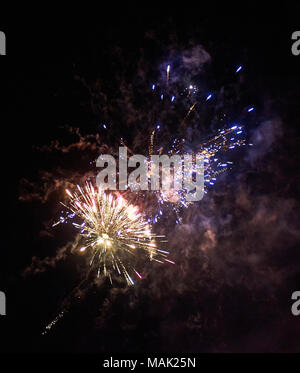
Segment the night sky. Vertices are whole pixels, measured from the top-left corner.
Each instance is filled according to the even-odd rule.
[[[300,288],[299,177],[300,57],[291,54],[291,34],[299,29],[300,7],[279,5],[263,10],[259,5],[203,6],[193,5],[163,9],[157,7],[87,10],[76,16],[64,16],[58,11],[53,19],[44,9],[43,16],[17,20],[11,17],[0,26],[7,36],[7,56],[0,59],[1,78],[7,91],[8,117],[2,121],[2,220],[0,260],[0,289],[7,295],[7,316],[0,318],[3,351],[14,352],[300,352],[300,318],[291,314],[291,294]],[[171,265],[140,261],[143,278],[130,287],[121,281],[111,284],[104,278],[97,279],[93,273],[87,276],[88,265],[85,257],[74,252],[75,231],[71,225],[51,226],[61,211],[59,201],[65,201],[65,188],[96,176],[97,170],[93,161],[103,152],[115,152],[121,136],[135,153],[144,154],[151,129],[159,120],[162,128],[157,142],[166,146],[172,138],[187,136],[191,150],[219,129],[240,121],[245,125],[246,142],[254,144],[220,156],[233,161],[233,166],[218,178],[202,200],[181,211],[181,224],[175,224],[174,217],[169,210],[153,228],[167,237],[170,257],[177,264]],[[180,125],[185,103],[170,109],[151,94],[152,83],[163,82],[166,64],[171,64],[175,88],[195,81],[203,95],[213,92],[214,98],[197,109],[184,129]],[[66,307],[70,310],[46,335],[42,335],[44,327]],[[243,67],[239,73],[234,72],[239,65]]]

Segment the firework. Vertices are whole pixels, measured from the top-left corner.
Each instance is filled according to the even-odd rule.
[[[68,217],[72,218],[74,227],[79,230],[83,244],[78,249],[79,253],[89,253],[90,257],[90,266],[97,266],[97,276],[101,273],[112,281],[112,273],[117,272],[119,275],[123,275],[128,285],[134,285],[134,275],[138,278],[142,278],[141,274],[136,270],[133,264],[142,251],[149,259],[164,263],[169,252],[159,249],[156,244],[166,242],[163,236],[157,235],[151,231],[151,226],[148,221],[143,218],[137,207],[130,204],[121,196],[116,196],[111,193],[107,193],[100,188],[94,188],[91,183],[87,183],[83,189],[77,184],[77,191],[71,193],[67,188],[66,192],[70,198],[68,205],[63,204],[69,211]],[[62,216],[58,223],[65,220]],[[77,222],[73,219],[78,219],[81,221]]]
[[[189,130],[196,129],[201,125],[197,122],[201,119],[199,114],[192,116],[198,109],[205,110],[206,103],[213,100],[217,101],[217,94],[204,92],[195,84],[188,84],[180,88],[180,83],[175,79],[173,83],[170,74],[171,66],[167,64],[167,75],[166,84],[153,84],[152,89],[154,96],[158,96],[162,100],[169,98],[167,101],[171,106],[167,105],[162,108],[162,112],[156,116],[163,117],[169,120],[165,115],[165,111],[169,110],[174,113],[178,121],[181,125],[181,130],[178,131],[178,137],[172,140],[172,143],[162,145],[156,134],[161,130],[161,124],[156,125],[155,129],[151,130],[148,142],[148,149],[149,163],[151,154],[161,154],[164,149],[169,156],[177,154],[183,158],[185,155],[190,154],[203,157],[204,163],[204,193],[207,193],[208,189],[215,184],[218,176],[227,170],[232,167],[233,162],[224,160],[223,153],[237,148],[246,145],[243,125],[239,124],[232,124],[227,127],[219,129],[216,135],[212,136],[206,141],[199,140],[198,144],[194,139],[193,145],[188,146],[187,135]],[[163,207],[169,206],[175,211],[177,218],[176,222],[180,222],[180,211],[183,207],[186,208],[192,203],[186,201],[186,195],[187,191],[185,189],[177,190],[171,188],[168,190],[162,190],[153,193],[157,196],[158,206],[154,215],[153,221],[156,223],[162,214]],[[216,102],[215,106],[226,111],[225,103]],[[177,112],[181,111],[180,107],[184,107],[182,118],[177,116]],[[236,73],[241,72],[242,66],[240,66],[236,69]],[[251,107],[247,110],[248,113],[252,112],[255,108]],[[220,123],[226,115],[223,111],[220,121]],[[173,104],[177,96],[182,99],[176,99],[177,105]]]
[[[214,185],[219,175],[223,173],[231,167],[234,162],[222,160],[222,153],[233,150],[246,144],[246,141],[243,135],[243,126],[239,125],[233,125],[232,127],[224,129],[219,129],[216,135],[203,142],[198,144],[193,154],[195,157],[200,155],[204,162],[204,192],[207,193],[208,188]],[[151,191],[138,191],[138,184],[136,184],[134,190],[126,194],[131,199],[130,195],[135,194],[138,200],[143,200],[144,205],[147,206],[146,211],[155,224],[165,212],[170,208],[176,214],[176,222],[179,223],[181,219],[180,214],[181,209],[189,206],[194,202],[189,202],[186,197],[188,192],[184,187],[178,190],[171,186],[173,184],[175,168],[164,170],[160,167],[160,173],[165,178],[170,178],[169,182],[170,188]],[[173,140],[171,146],[167,147],[155,145],[160,142],[157,138],[158,127],[150,132],[148,143],[148,153],[147,157],[148,167],[148,177],[150,181],[153,165],[151,161],[152,154],[162,155],[164,148],[168,149],[167,154],[170,156],[175,155],[180,155],[183,159],[185,155],[192,154],[185,150],[186,142],[184,138],[179,139],[177,138]],[[183,179],[183,169],[176,169],[177,175],[177,179]],[[130,154],[134,152],[122,141],[122,145],[126,147]]]

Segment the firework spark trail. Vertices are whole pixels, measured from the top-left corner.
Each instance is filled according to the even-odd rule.
[[[167,77],[167,84],[168,84],[170,77],[170,70],[171,66],[169,64],[166,69]]]
[[[49,323],[47,325],[41,334],[43,335],[47,335],[52,328],[56,326],[59,321],[68,313],[69,313],[72,305],[73,305],[74,301],[79,299],[78,294],[83,289],[87,290],[90,285],[90,283],[88,280],[91,270],[89,270],[86,274],[83,280],[68,294],[62,302],[61,310],[60,311],[56,317]],[[86,284],[86,287],[83,286]]]
[[[62,310],[50,323],[46,326],[41,334],[43,335],[47,335],[48,332],[57,324],[59,320],[63,318],[66,313],[68,311],[67,307],[66,309]]]
[[[112,273],[117,273],[125,278],[128,285],[134,285],[133,275],[141,279],[141,274],[136,270],[133,264],[135,259],[143,250],[152,261],[164,262],[169,252],[157,248],[157,242],[161,243],[165,242],[164,237],[151,232],[151,227],[148,221],[146,221],[136,207],[127,203],[121,195],[117,197],[110,193],[106,193],[100,188],[95,189],[92,184],[87,182],[84,188],[77,185],[78,192],[71,193],[68,189],[66,192],[70,198],[68,205],[63,204],[72,214],[67,215],[72,219],[80,218],[80,223],[73,221],[72,224],[79,230],[84,244],[79,249],[80,253],[90,252],[90,266],[97,266],[97,273],[98,277],[102,273],[112,281]],[[60,220],[55,225],[66,219],[60,216]]]

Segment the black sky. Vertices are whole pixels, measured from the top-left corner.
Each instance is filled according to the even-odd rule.
[[[10,115],[2,121],[2,214],[5,219],[1,237],[0,266],[0,290],[6,291],[8,302],[8,315],[0,320],[0,327],[6,340],[4,350],[11,352],[211,352],[299,352],[300,320],[290,314],[291,293],[300,288],[299,215],[299,140],[300,58],[291,54],[291,33],[299,28],[299,6],[282,3],[264,8],[258,3],[251,5],[209,6],[198,3],[177,8],[172,6],[163,9],[159,7],[103,9],[85,9],[80,16],[64,15],[57,9],[53,18],[45,9],[37,16],[3,18],[3,30],[7,35],[7,56],[0,61],[1,75]],[[62,178],[81,171],[90,155],[90,149],[75,156],[72,152],[40,152],[36,150],[56,139],[63,144],[71,144],[74,138],[63,130],[62,126],[78,127],[83,135],[92,133],[95,125],[103,120],[99,109],[102,105],[117,123],[119,112],[107,104],[102,104],[101,97],[117,103],[119,84],[140,83],[136,76],[147,71],[149,82],[172,49],[179,52],[200,44],[211,57],[211,68],[207,70],[207,81],[217,87],[233,84],[234,79],[229,70],[239,65],[245,66],[241,90],[241,105],[250,101],[258,109],[247,130],[257,146],[254,151],[241,154],[237,167],[201,204],[184,212],[182,226],[170,227],[165,220],[163,229],[172,233],[169,238],[176,266],[167,268],[146,266],[146,279],[132,288],[95,283],[82,296],[81,301],[74,301],[70,312],[48,336],[41,336],[42,328],[57,315],[64,299],[80,281],[80,269],[85,265],[73,254],[53,266],[47,264],[45,272],[25,276],[23,271],[35,261],[31,258],[53,258],[73,233],[66,228],[48,237],[46,226],[57,211],[60,190],[50,194],[45,204],[39,199],[52,188],[51,177]],[[112,130],[114,137],[126,133],[132,143],[141,129],[128,119],[125,129],[121,125]],[[111,134],[102,133],[101,140],[112,145]],[[95,94],[95,106],[91,105],[91,93]],[[59,175],[59,166],[66,174]],[[31,198],[36,191],[40,198]]]

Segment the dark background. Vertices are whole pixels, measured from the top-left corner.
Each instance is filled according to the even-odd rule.
[[[7,293],[7,316],[0,319],[2,350],[12,352],[162,352],[299,352],[300,319],[291,315],[291,292],[300,289],[300,266],[299,240],[287,238],[291,233],[278,225],[292,226],[294,232],[298,232],[298,204],[300,64],[300,58],[291,54],[291,33],[299,28],[300,10],[299,5],[283,2],[265,7],[260,3],[223,5],[198,2],[179,6],[131,6],[110,8],[87,9],[74,15],[71,10],[64,13],[58,8],[23,12],[2,14],[0,28],[7,35],[7,56],[0,61],[4,111],[9,108],[8,116],[1,120],[2,154],[2,224],[0,259],[0,289]],[[90,289],[84,301],[74,304],[72,310],[48,336],[40,336],[44,326],[57,315],[62,301],[78,282],[76,258],[72,258],[41,274],[24,278],[22,274],[33,256],[42,257],[56,253],[56,239],[42,240],[39,233],[43,228],[42,222],[53,218],[39,200],[28,203],[20,201],[20,182],[24,178],[38,182],[39,169],[51,166],[52,158],[39,157],[32,147],[46,144],[54,138],[61,138],[60,125],[67,123],[88,132],[94,125],[97,115],[79,107],[87,93],[78,87],[76,76],[83,76],[90,84],[97,79],[114,85],[116,75],[123,73],[121,61],[114,58],[113,49],[120,48],[127,68],[125,74],[128,81],[134,73],[135,64],[143,50],[150,65],[156,63],[164,52],[162,47],[174,42],[186,46],[191,40],[204,46],[215,62],[216,80],[221,77],[229,66],[247,65],[247,83],[251,92],[256,91],[260,106],[265,99],[272,104],[263,113],[274,111],[283,123],[283,135],[267,160],[246,179],[250,189],[258,188],[266,197],[270,196],[269,207],[271,214],[278,198],[295,200],[292,210],[276,218],[271,230],[254,232],[247,243],[252,242],[254,248],[278,230],[282,229],[281,241],[264,255],[265,265],[286,276],[274,278],[270,275],[265,285],[258,289],[233,280],[220,282],[221,272],[200,271],[201,279],[186,277],[184,291],[157,291],[170,281],[177,282],[175,269],[168,270],[166,275],[159,268],[154,287],[151,276],[134,289],[112,289],[106,284]],[[242,262],[235,262],[237,277],[248,270]],[[183,260],[195,273],[199,269],[193,267],[194,256]],[[276,165],[278,178],[270,176],[268,165]],[[237,219],[248,219],[247,212],[233,212]],[[155,33],[155,39],[151,42],[144,36],[151,31]],[[241,237],[246,236],[247,224],[238,233]],[[54,212],[56,200],[54,196],[50,204]],[[231,237],[233,246],[241,240]],[[219,204],[227,204],[225,196]],[[253,274],[248,275],[251,284]],[[179,253],[176,262],[180,261]]]

